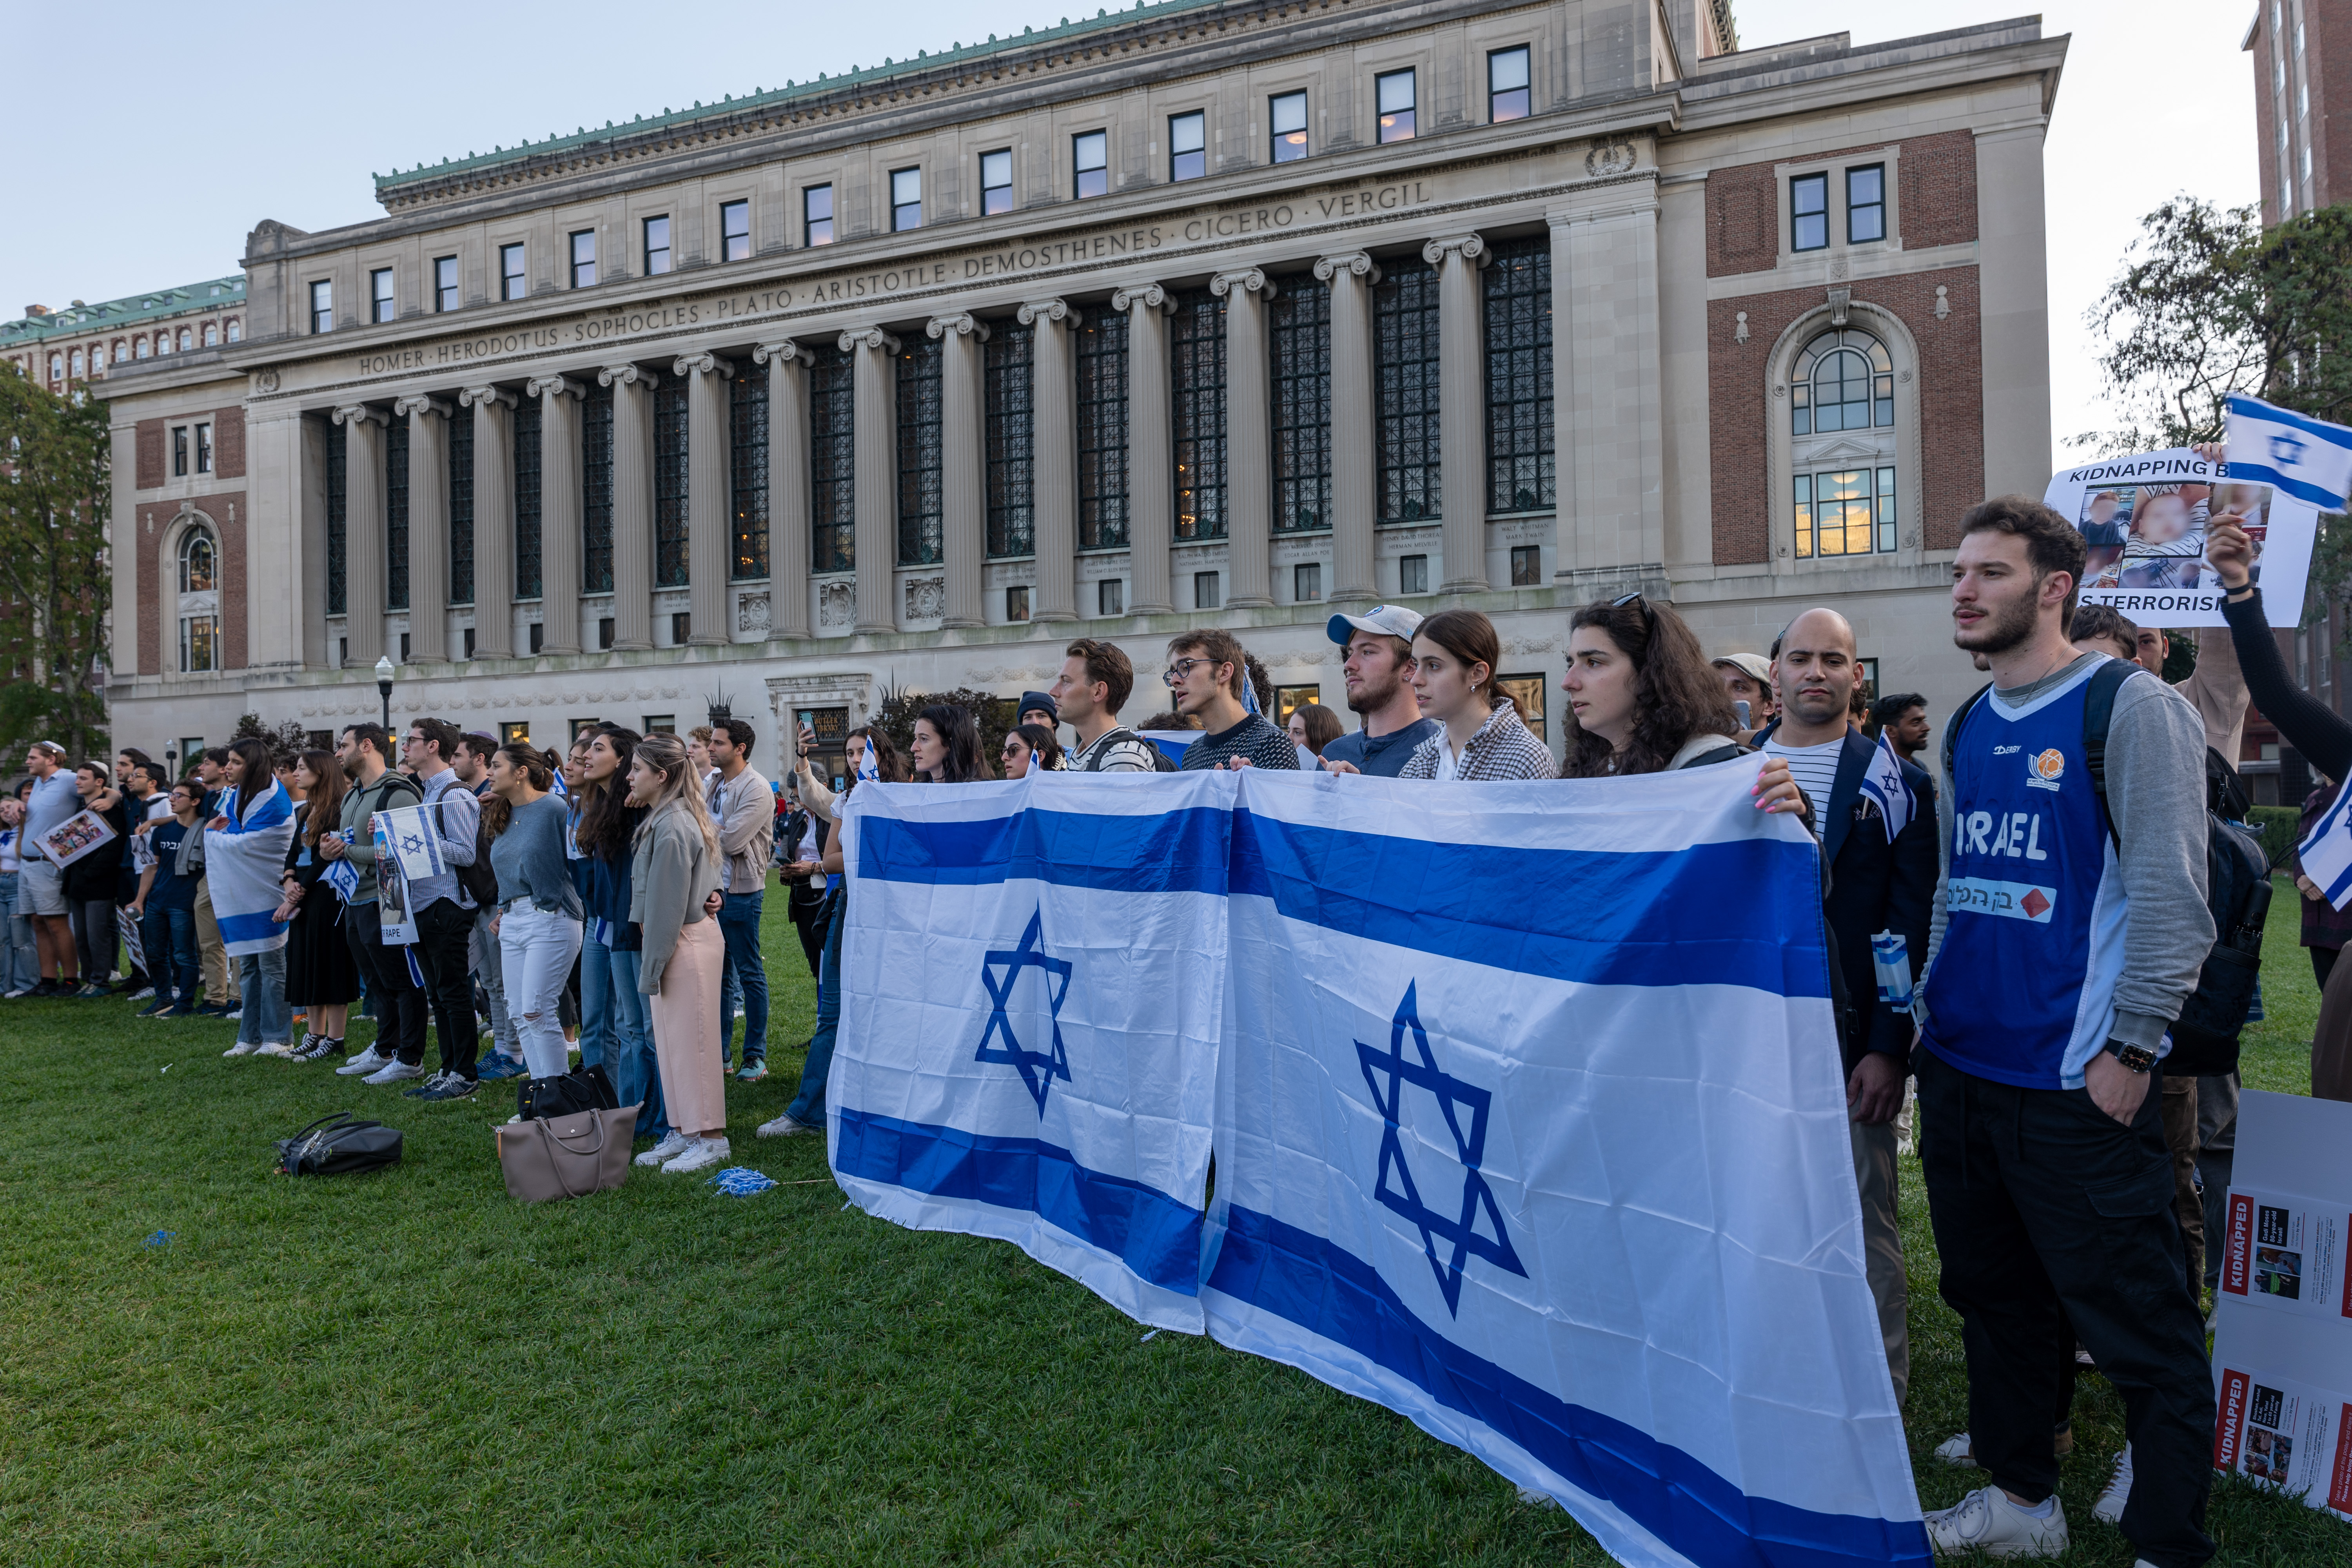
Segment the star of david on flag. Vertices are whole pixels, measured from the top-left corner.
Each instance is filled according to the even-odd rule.
[[[2352,428],[2315,419],[2250,396],[2233,395],[2228,398],[2226,422],[2227,474],[2231,479],[2265,482],[2326,513],[2342,510],[2352,493]]]
[[[1382,1205],[1414,1224],[1421,1232],[1425,1253],[1451,1313],[1457,1316],[1464,1265],[1474,1256],[1524,1279],[1527,1273],[1512,1245],[1493,1194],[1481,1172],[1492,1092],[1448,1075],[1438,1067],[1417,1012],[1417,984],[1410,982],[1391,1023],[1391,1037],[1386,1053],[1355,1041],[1360,1064],[1384,1120],[1375,1195]],[[1405,1154],[1401,1121],[1407,1086],[1433,1096],[1454,1142],[1463,1177],[1457,1213],[1439,1211],[1424,1201]],[[1420,1060],[1407,1058],[1402,1042],[1409,1028]],[[1492,1224],[1493,1239],[1478,1232],[1481,1214]],[[1439,1242],[1448,1245],[1450,1253],[1441,1261]]]
[[[1900,760],[1888,735],[1882,731],[1878,745],[1858,787],[1862,793],[1878,803],[1888,841],[1891,845],[1911,820],[1917,804],[1903,774]]]
[[[385,841],[396,858],[403,873],[412,880],[444,875],[447,868],[441,856],[439,838],[427,818],[428,808],[423,805],[401,807],[377,814],[385,829]]]
[[[1068,961],[1051,959],[1042,950],[1042,908],[1033,913],[1016,948],[986,952],[981,977],[992,1006],[975,1056],[976,1060],[1015,1067],[1043,1116],[1054,1079],[1070,1082],[1071,1075],[1058,1019],[1074,969]],[[1051,1019],[1051,1045],[1048,1050],[1033,1050],[1021,1044],[1008,1010],[1023,970],[1033,965],[1043,973]],[[1001,966],[1004,971],[1000,981],[992,972]],[[991,1044],[1002,1037],[1002,1046]]]

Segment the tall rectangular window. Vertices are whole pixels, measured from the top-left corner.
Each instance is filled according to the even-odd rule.
[[[1207,172],[1205,143],[1205,110],[1196,110],[1170,117],[1171,181],[1179,182],[1203,177]]]
[[[1073,138],[1074,195],[1080,200],[1108,194],[1108,133],[1103,130],[1076,134]]]
[[[980,160],[982,216],[1010,212],[1013,205],[1013,153],[1009,148],[982,153]]]
[[[984,392],[987,512],[987,553],[992,559],[1034,555],[1034,398],[1033,361],[1034,330],[1009,321],[992,323],[992,333],[984,349]]]
[[[643,225],[644,275],[649,277],[667,275],[672,270],[671,219],[666,215],[645,219]]]
[[[1402,261],[1374,289],[1378,489],[1376,521],[1382,523],[1418,522],[1439,517],[1441,510],[1439,289],[1435,269]]]
[[[1412,68],[1381,74],[1376,77],[1377,142],[1382,143],[1410,140],[1415,135],[1416,104],[1416,73]]]
[[[1863,243],[1885,239],[1885,165],[1874,165],[1848,169],[1845,174],[1847,207],[1847,242]]]
[[[474,451],[474,422],[469,413],[462,411],[447,420],[447,496],[449,605],[467,605],[475,604]]]
[[[172,426],[172,472],[173,478],[185,477],[190,471],[191,452],[188,427],[184,426]]]
[[[210,475],[213,471],[212,425],[208,422],[197,422],[193,427],[194,442],[194,472],[199,475]]]
[[[1500,123],[1527,117],[1531,111],[1530,51],[1527,45],[1489,52],[1487,65],[1490,122]]]
[[[592,384],[585,392],[582,414],[583,449],[583,592],[590,594],[608,594],[614,592],[614,489],[613,477],[614,396],[613,388]]]
[[[720,259],[726,263],[749,259],[752,253],[750,203],[748,199],[724,203],[720,208]]]
[[[1269,104],[1271,146],[1270,153],[1271,162],[1280,163],[1305,158],[1308,155],[1307,96],[1303,90],[1270,98]]]
[[[597,280],[596,263],[596,235],[593,229],[573,231],[569,236],[569,258],[571,288],[577,289],[593,286]]]
[[[410,607],[409,560],[409,475],[410,422],[406,417],[394,416],[386,430],[384,444],[386,462],[385,513],[386,588],[385,609],[406,610]]]
[[[1180,542],[1226,537],[1227,522],[1225,300],[1203,289],[1179,292],[1170,326],[1171,403],[1174,474],[1174,536]]]
[[[1213,609],[1221,607],[1220,574],[1213,570],[1194,573],[1195,609]]]
[[[1487,471],[1486,505],[1489,513],[1538,511],[1557,505],[1553,384],[1551,250],[1548,234],[1497,244],[1491,263],[1480,275],[1483,293]]]
[[[506,300],[521,300],[527,296],[526,246],[520,242],[501,246],[499,250],[500,271],[500,299]]]
[[[1087,310],[1075,335],[1079,549],[1124,548],[1129,541],[1129,354],[1128,315],[1104,308]]]
[[[846,572],[855,569],[853,355],[832,343],[817,347],[815,363],[808,373],[811,422],[812,513],[811,571],[817,573]]]
[[[922,220],[921,174],[919,166],[891,171],[889,177],[892,226],[894,231],[912,230],[920,226]]]
[[[520,398],[511,416],[514,516],[514,582],[517,599],[536,600],[542,597],[542,401],[538,397]]]
[[[1308,274],[1286,279],[1270,309],[1271,345],[1271,416],[1275,490],[1273,527],[1277,531],[1321,529],[1330,525],[1331,455],[1330,451],[1329,288]]]
[[[389,268],[373,269],[370,275],[371,295],[371,321],[379,323],[389,322],[396,320],[396,300],[394,268]]]
[[[935,564],[943,560],[943,513],[941,444],[943,345],[940,340],[910,333],[903,343],[898,361],[896,388],[898,458],[898,563],[905,566]]]
[[[326,435],[325,489],[328,615],[348,614],[347,585],[348,506],[347,439],[345,429],[330,424]]]
[[[805,188],[803,194],[804,245],[813,247],[833,243],[835,237],[833,187],[828,184]]]
[[[688,531],[688,416],[689,395],[688,377],[662,374],[653,388],[655,538],[655,587],[686,586],[689,581]]]
[[[329,332],[333,327],[332,280],[321,279],[310,282],[309,289],[310,331],[313,334]]]
[[[1828,247],[1828,174],[1819,174],[1796,177],[1790,182],[1791,250],[1801,253]]]
[[[730,381],[731,541],[730,575],[735,581],[761,580],[769,577],[769,377],[765,368],[740,362]]]
[[[458,258],[453,256],[436,258],[433,264],[434,269],[435,308],[437,312],[454,311],[461,306]]]

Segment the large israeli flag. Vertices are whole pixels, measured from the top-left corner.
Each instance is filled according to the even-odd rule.
[[[1199,1268],[1226,961],[1225,896],[1234,774],[1058,774],[1037,769],[1023,781],[947,786],[860,782],[844,815],[849,889],[842,961],[843,1008],[828,1095],[828,1138],[835,1176],[861,1208],[902,1225],[1000,1237],[1079,1280],[1140,1321],[1199,1333]]]
[[[1644,1565],[1927,1563],[1930,1559],[1867,1278],[1822,926],[1817,849],[1797,823],[1754,810],[1754,759],[1659,777],[1462,785],[1244,771],[1234,828],[1230,993],[1204,1300],[1212,1335],[1391,1408],[1563,1505],[1623,1563]]]
[[[2242,394],[2229,397],[2226,407],[2226,456],[2229,479],[2265,482],[2325,513],[2343,510],[2352,491],[2352,428],[2304,416]]]

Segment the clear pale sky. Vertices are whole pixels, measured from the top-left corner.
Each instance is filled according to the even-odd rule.
[[[55,39],[59,55],[22,54],[16,90],[0,96],[0,132],[20,176],[0,258],[0,321],[31,304],[103,300],[234,273],[249,227],[266,216],[314,231],[377,216],[369,174],[817,75],[1063,18],[1066,0],[896,0],[884,13],[856,5],[794,11],[737,0],[711,0],[662,15],[588,0],[563,6],[471,6],[430,26],[279,0],[200,13],[143,1],[101,5]],[[2105,425],[2084,315],[2117,268],[2140,216],[2178,191],[2235,205],[2257,197],[2252,59],[2239,51],[2253,0],[2047,0],[2043,33],[2073,35],[2047,149],[2054,434],[2059,439]],[[1862,41],[1928,33],[2028,13],[2021,0],[1913,0],[1895,7],[1847,0],[1734,0],[1742,39],[1751,47],[1846,29]]]

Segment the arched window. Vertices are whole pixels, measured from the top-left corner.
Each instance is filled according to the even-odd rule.
[[[179,352],[188,352],[193,346],[193,338],[189,329],[183,328],[178,331],[176,347]]]
[[[65,374],[65,363],[62,354],[53,353],[49,358],[49,378],[53,381],[61,381]]]
[[[156,352],[158,355],[168,354],[171,351],[171,335],[167,330],[157,333],[155,339]]]
[[[218,346],[218,325],[215,322],[206,322],[203,330],[203,341],[205,347]]]
[[[77,348],[70,352],[69,375],[79,378],[85,374],[84,353],[80,349]]]
[[[130,357],[128,345],[124,340],[117,339],[112,345],[110,357],[113,363],[126,363]]]
[[[189,529],[181,541],[178,552],[178,615],[181,670],[191,673],[210,671],[218,668],[218,595],[216,546],[208,528],[198,526]]]
[[[232,318],[227,321],[226,331],[227,342],[233,344],[241,341],[241,319]]]
[[[1806,341],[1790,365],[1788,383],[1795,556],[1801,559],[1888,554],[1899,548],[1898,452],[1895,362],[1885,342],[1869,331],[1849,326],[1822,331]]]
[[[1823,332],[1810,342],[1800,354],[1791,374],[1792,433],[1797,436],[1894,426],[1894,377],[1892,361],[1884,344],[1867,332],[1848,329]]]
[[[149,357],[151,351],[149,340],[142,335],[133,340],[133,353],[136,358],[142,359]]]

